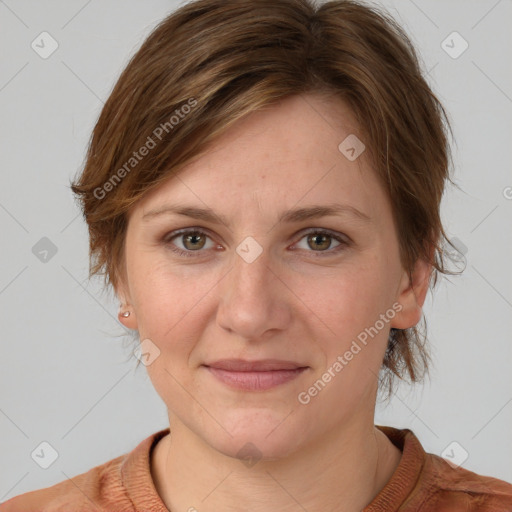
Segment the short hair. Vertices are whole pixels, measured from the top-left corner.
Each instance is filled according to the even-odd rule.
[[[70,185],[78,200],[89,229],[89,275],[103,275],[105,285],[111,284],[115,290],[125,274],[124,249],[128,211],[142,197],[185,166],[238,120],[251,112],[293,95],[313,93],[346,101],[355,115],[372,165],[390,200],[399,240],[400,257],[404,269],[411,272],[416,261],[421,258],[432,264],[431,285],[435,285],[438,273],[448,273],[443,260],[443,245],[447,240],[440,217],[440,204],[446,181],[450,179],[449,124],[446,113],[424,77],[413,45],[399,25],[385,11],[351,0],[341,0],[316,3],[312,0],[197,0],[182,6],[160,22],[133,56],[120,76],[102,110],[91,136],[83,170]],[[390,395],[394,376],[417,383],[428,371],[429,354],[426,342],[426,325],[423,321],[423,328],[391,329],[378,387],[386,381]]]

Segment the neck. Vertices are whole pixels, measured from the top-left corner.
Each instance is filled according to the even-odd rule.
[[[170,435],[162,439],[155,447],[152,458],[152,472],[156,489],[169,510],[177,510],[206,512],[220,510],[228,512],[240,510],[242,503],[244,510],[251,512],[266,512],[270,510],[295,511],[300,507],[306,510],[322,510],[350,512],[360,511],[370,503],[390,479],[400,460],[401,453],[372,422],[366,426],[355,424],[329,432],[308,446],[283,459],[275,460],[261,460],[251,466],[246,466],[240,460],[229,457],[211,448],[178,421],[173,421]]]

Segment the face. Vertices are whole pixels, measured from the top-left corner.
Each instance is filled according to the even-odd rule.
[[[391,327],[406,328],[418,322],[426,288],[428,269],[418,265],[412,281],[402,267],[390,203],[365,154],[350,160],[337,148],[348,135],[361,133],[349,108],[339,100],[305,95],[284,99],[277,105],[248,115],[223,135],[210,149],[139,202],[130,212],[125,245],[126,276],[118,291],[121,300],[129,305],[132,315],[122,323],[139,332],[145,350],[153,353],[146,368],[156,390],[168,407],[171,430],[175,426],[215,450],[234,457],[250,441],[265,458],[281,457],[319,442],[337,430],[372,426],[378,377]]]

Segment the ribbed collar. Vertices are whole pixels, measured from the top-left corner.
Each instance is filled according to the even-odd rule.
[[[154,447],[162,437],[170,433],[170,429],[166,428],[155,433],[145,439],[128,454],[121,466],[121,479],[128,495],[133,504],[134,508],[137,512],[169,512],[157,492],[151,474],[151,454]]]
[[[362,512],[386,512],[397,510],[412,493],[420,476],[426,457],[426,453],[418,439],[410,429],[397,429],[393,427],[374,425],[387,436],[390,440],[402,453],[400,461],[391,478],[370,504],[365,507]]]

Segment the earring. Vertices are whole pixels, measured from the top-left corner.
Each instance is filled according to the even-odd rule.
[[[121,312],[121,310],[118,314],[118,315],[123,317],[124,318],[128,318],[130,315],[131,314],[129,310],[128,310]],[[123,307],[120,303],[120,310]]]

